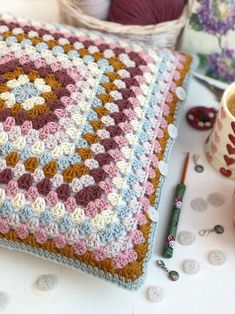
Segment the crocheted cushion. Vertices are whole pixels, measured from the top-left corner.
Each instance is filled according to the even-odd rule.
[[[130,289],[136,289],[142,283],[150,253],[156,223],[150,219],[149,210],[158,207],[162,185],[166,171],[167,156],[175,134],[173,124],[177,122],[179,109],[184,95],[182,89],[191,61],[190,57],[165,50],[151,51],[132,44],[96,33],[56,25],[42,24],[0,15],[0,240],[0,245],[20,250],[94,274]]]

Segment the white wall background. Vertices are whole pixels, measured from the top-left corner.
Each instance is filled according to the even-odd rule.
[[[35,19],[42,19],[51,22],[57,22],[58,20],[58,10],[57,1],[55,0],[0,0],[0,13],[5,12],[10,13],[15,15],[19,15],[26,18]]]

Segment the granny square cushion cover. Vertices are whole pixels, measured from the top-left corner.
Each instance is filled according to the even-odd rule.
[[[135,290],[142,284],[151,253],[161,191],[167,171],[167,161],[171,146],[176,135],[180,108],[186,95],[185,90],[192,57],[164,49],[155,51],[141,48],[141,46],[95,32],[63,26],[29,21],[2,14],[0,18],[0,246],[19,250],[87,272],[115,283],[128,289]]]

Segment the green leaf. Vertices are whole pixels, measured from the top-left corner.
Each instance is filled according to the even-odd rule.
[[[198,54],[200,62],[200,67],[204,68],[207,67],[208,61],[208,55],[204,54]]]
[[[210,70],[207,70],[206,74],[207,76],[217,80],[221,81],[225,83],[231,83],[231,81],[227,80],[226,79],[221,77],[217,74]]]
[[[203,27],[198,18],[198,15],[195,13],[193,13],[190,20],[190,24],[192,28],[196,31],[202,31],[203,29]]]
[[[214,79],[219,80],[221,80],[221,78],[212,71],[211,70],[207,70],[206,72],[206,76],[207,76]]]

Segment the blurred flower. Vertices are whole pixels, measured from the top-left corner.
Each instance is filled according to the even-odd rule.
[[[200,0],[200,6],[197,12],[197,16],[198,22],[204,31],[210,34],[215,35],[224,35],[230,30],[235,30],[235,4],[234,0]]]
[[[208,62],[209,72],[211,73],[218,78],[225,81],[230,83],[231,82],[235,81],[235,52],[233,49],[226,48],[222,49],[222,53],[214,53],[208,56]]]

